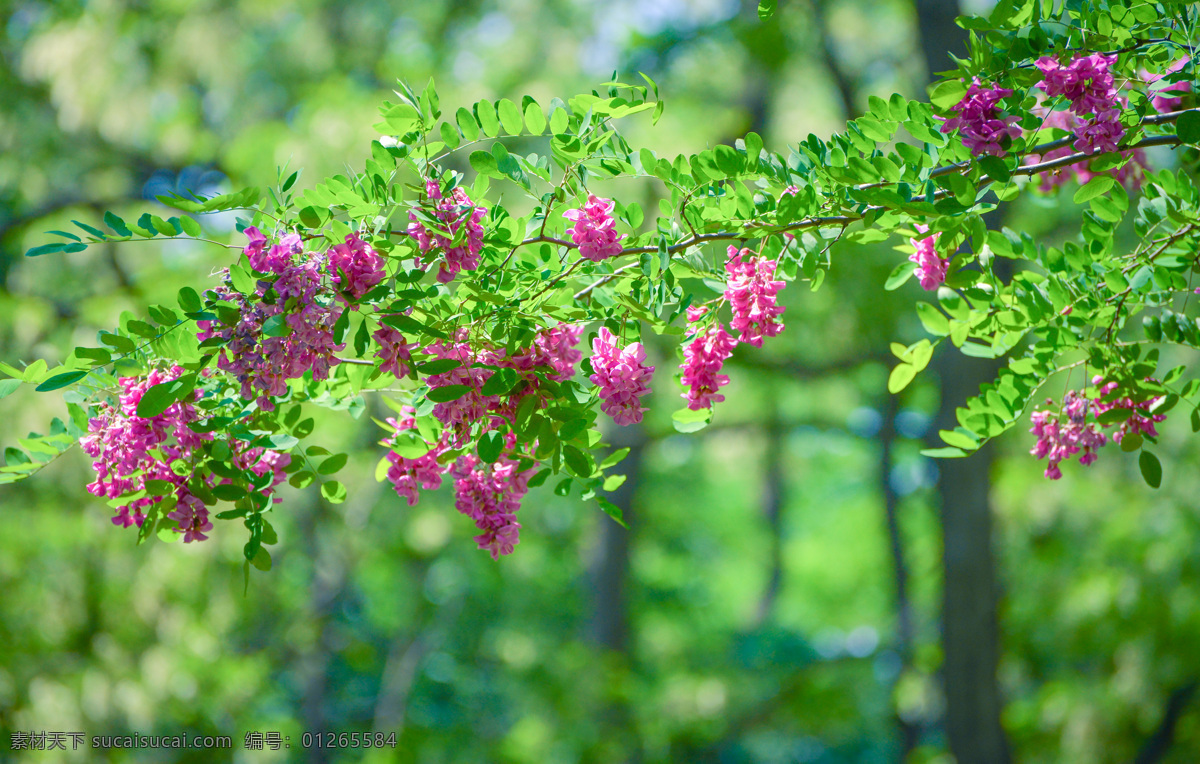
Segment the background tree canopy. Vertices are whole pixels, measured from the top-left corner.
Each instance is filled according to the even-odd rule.
[[[968,461],[934,462],[919,454],[996,368],[948,353],[899,396],[886,395],[891,343],[925,336],[911,307],[918,285],[880,289],[903,255],[882,242],[838,244],[822,290],[785,289],[788,330],[756,353],[735,352],[719,421],[686,437],[671,427],[678,389],[657,385],[643,425],[609,433],[629,479],[612,494],[630,529],[547,485],[526,498],[520,552],[497,563],[472,548],[472,531],[443,490],[410,509],[374,479],[378,419],[392,413],[374,397],[352,427],[339,411],[318,414],[328,449],[349,454],[344,504],[284,487],[273,573],[243,582],[241,537],[220,527],[209,544],[137,546],[110,525],[110,509],[81,490],[92,477],[87,457],[72,451],[31,480],[0,487],[0,732],[72,730],[92,735],[153,734],[232,735],[235,760],[915,762],[1074,761],[1193,761],[1200,739],[1192,695],[1200,676],[1195,497],[1194,440],[1181,421],[1166,424],[1157,450],[1166,466],[1161,491],[1143,486],[1136,461],[1114,451],[1049,483],[1028,454],[1033,439],[1020,427]],[[396,83],[436,79],[443,105],[530,94],[543,102],[640,70],[654,78],[668,105],[660,123],[630,123],[625,134],[662,154],[691,153],[756,132],[775,147],[833,133],[893,92],[924,102],[926,83],[966,51],[964,32],[951,2],[788,2],[767,21],[737,2],[425,3],[398,10],[385,2],[10,3],[0,61],[0,343],[5,361],[56,359],[148,303],[173,302],[179,285],[204,282],[227,254],[202,242],[153,240],[38,258],[21,257],[54,230],[113,211],[131,221],[169,192],[207,195],[273,182],[280,166],[302,169],[298,189],[369,160],[378,108]],[[1081,211],[1071,184],[1052,197],[1024,196],[1006,209],[1003,225],[1053,244],[1072,237]],[[61,402],[23,387],[0,401],[7,440],[63,414]],[[303,732],[395,732],[397,745],[374,750],[299,749]],[[113,761],[213,761],[213,752],[113,751]],[[248,731],[289,735],[293,750],[244,752]],[[212,235],[239,243],[233,211],[205,219]],[[674,346],[646,335],[651,363],[675,366]],[[653,209],[655,193],[631,180],[623,193]],[[1180,160],[1167,151],[1150,159],[1167,167]]]

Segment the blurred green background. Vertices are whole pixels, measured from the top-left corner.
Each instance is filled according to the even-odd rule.
[[[614,497],[631,521],[626,532],[594,508],[538,488],[525,500],[519,549],[497,563],[473,548],[471,524],[455,512],[447,487],[410,509],[372,475],[380,453],[375,425],[327,412],[317,429],[332,448],[351,452],[350,499],[337,507],[284,487],[274,571],[254,574],[243,594],[240,526],[227,523],[205,544],[135,544],[85,490],[91,466],[77,448],[28,481],[0,488],[0,760],[60,761],[747,762],[939,762],[1058,762],[1192,762],[1200,759],[1200,718],[1191,696],[1200,678],[1196,445],[1182,421],[1163,426],[1164,488],[1146,489],[1131,459],[1111,448],[1088,470],[1073,463],[1059,483],[1044,479],[1022,431],[972,460],[934,463],[917,454],[927,438],[988,370],[947,357],[898,399],[886,396],[887,342],[920,338],[915,284],[884,294],[881,284],[903,254],[887,243],[837,249],[826,289],[786,288],[787,332],[758,352],[738,352],[714,425],[691,437],[675,434],[677,348],[654,343],[654,407],[644,426],[611,433],[630,478]],[[766,24],[737,0],[530,0],[391,3],[380,0],[141,0],[30,2],[0,4],[0,360],[56,362],[139,305],[170,300],[180,285],[208,285],[224,251],[192,242],[140,242],[25,260],[47,229],[158,207],[152,197],[173,190],[207,193],[273,183],[279,166],[302,167],[300,187],[366,159],[378,108],[400,77],[418,86],[434,76],[444,105],[530,94],[545,102],[643,71],[657,80],[668,108],[660,124],[627,119],[632,142],[674,156],[758,131],[776,151],[812,132],[828,136],[876,95],[916,96],[963,44],[949,0],[791,0]],[[232,736],[232,751],[11,752],[16,731]],[[1070,236],[1078,216],[1068,188],[1058,200],[1022,199],[1002,223],[1050,241]],[[24,389],[0,402],[3,445],[63,414],[61,400]],[[395,746],[371,751],[302,747],[303,732],[395,732]],[[249,730],[290,736],[290,750],[245,750]],[[202,221],[215,238],[231,237],[235,218],[228,212]],[[1048,387],[1056,398],[1081,379]]]

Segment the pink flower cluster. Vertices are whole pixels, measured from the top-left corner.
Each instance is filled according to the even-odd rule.
[[[146,418],[137,415],[137,408],[146,391],[155,385],[179,378],[185,370],[175,365],[169,371],[153,370],[144,378],[120,378],[121,392],[116,406],[106,403],[100,404],[96,416],[89,420],[88,433],[79,440],[83,449],[92,459],[98,478],[86,488],[92,495],[112,499],[147,488],[147,481],[160,481],[171,485],[171,494],[154,493],[119,505],[113,523],[122,527],[141,526],[145,519],[144,509],[169,496],[176,506],[166,517],[175,520],[185,543],[205,540],[212,527],[206,504],[188,488],[194,478],[189,468],[175,472],[172,465],[194,463],[204,442],[214,440],[212,433],[196,433],[188,425],[201,419],[193,403],[202,394],[198,390],[191,400],[172,403],[161,415]],[[233,467],[259,475],[272,474],[272,479],[262,491],[267,496],[285,477],[284,470],[291,462],[288,454],[260,448],[246,448],[242,442],[234,440]],[[209,474],[204,480],[205,487],[212,488],[215,479]]]
[[[447,471],[447,467],[439,463],[441,456],[449,449],[444,439],[433,446],[426,454],[416,458],[403,457],[394,451],[389,451],[386,457],[390,465],[386,477],[393,485],[399,496],[406,499],[409,506],[415,506],[419,499],[419,489],[434,490],[441,486],[443,474]],[[416,425],[412,407],[406,407],[400,418],[389,418],[385,421],[395,428],[393,436],[402,432],[414,429]],[[386,440],[381,444],[389,447],[393,444]]]
[[[518,542],[520,525],[515,516],[528,489],[528,483],[535,471],[531,468],[523,471],[519,470],[519,460],[511,458],[515,445],[515,435],[511,432],[506,435],[505,449],[494,463],[488,464],[473,454],[467,454],[458,458],[451,471],[455,478],[456,509],[474,520],[481,534],[474,537],[479,549],[488,550],[494,559],[511,553]]]
[[[375,355],[380,361],[379,368],[398,377],[405,377],[410,372],[411,351],[419,346],[414,343],[407,341],[400,331],[388,325],[383,325],[371,334],[379,346]]]
[[[323,257],[312,255],[296,263],[278,261],[271,267],[280,266],[274,279],[259,280],[253,298],[240,294],[225,286],[212,291],[218,298],[235,303],[241,312],[237,321],[232,327],[213,321],[198,321],[198,340],[218,338],[224,342],[217,365],[235,377],[240,384],[242,397],[247,400],[256,399],[262,410],[273,410],[272,397],[287,394],[287,380],[298,378],[311,371],[315,379],[326,379],[332,366],[338,362],[334,354],[345,346],[334,341],[333,328],[340,314],[328,289],[322,282]],[[279,336],[264,336],[264,325],[276,317],[274,331],[268,332]]]
[[[344,243],[336,245],[328,251],[328,268],[334,285],[338,285],[339,295],[349,295],[350,299],[358,299],[384,280],[383,260],[374,249],[355,233],[347,235]]]
[[[724,295],[731,307],[733,315],[730,325],[732,329],[739,332],[738,341],[761,348],[763,338],[777,336],[785,327],[777,318],[786,310],[777,304],[777,295],[785,283],[774,279],[777,262],[761,256],[752,256],[749,249],[739,249],[730,245],[725,266],[727,281]]]
[[[621,241],[625,238],[626,234],[618,234],[614,228],[615,222],[612,213],[615,205],[612,200],[598,197],[590,193],[587,202],[581,209],[565,211],[564,216],[576,224],[568,231],[573,242],[579,246],[580,253],[583,258],[596,262],[618,255],[621,250]]]
[[[448,283],[462,270],[472,271],[479,267],[484,231],[481,221],[488,211],[485,207],[475,206],[463,188],[456,187],[449,198],[444,198],[439,182],[433,177],[426,180],[426,191],[429,201],[435,204],[431,214],[440,222],[436,229],[427,228],[415,212],[410,212],[407,232],[416,239],[420,251],[432,261],[440,252],[444,256],[437,278],[440,283]]]
[[[1127,397],[1108,401],[1102,400],[1118,387],[1116,382],[1104,383],[1103,377],[1097,376],[1091,381],[1097,388],[1096,398],[1089,398],[1075,391],[1069,391],[1064,398],[1060,413],[1048,408],[1034,412],[1031,416],[1033,426],[1030,431],[1038,440],[1031,452],[1037,458],[1047,458],[1048,464],[1044,474],[1048,478],[1056,480],[1063,476],[1058,465],[1081,451],[1080,463],[1086,466],[1098,459],[1096,451],[1110,440],[1119,444],[1126,435],[1134,433],[1157,436],[1154,423],[1164,420],[1164,415],[1146,415],[1135,412],[1148,410],[1158,399],[1136,403]],[[1101,431],[1098,416],[1117,408],[1135,411],[1109,435]],[[1047,399],[1046,406],[1053,406],[1053,402]]]
[[[301,254],[303,250],[302,240],[297,233],[289,233],[280,238],[279,242],[268,247],[269,239],[256,227],[251,226],[243,230],[249,241],[243,250],[252,268],[256,271],[264,273],[281,273],[292,264],[293,256]]]
[[[592,344],[591,364],[594,372],[589,378],[599,389],[602,411],[612,417],[616,424],[623,426],[640,422],[645,408],[640,405],[641,398],[651,391],[647,384],[653,373],[655,367],[643,365],[646,355],[642,343],[636,342],[622,348],[607,327],[602,327]]]
[[[683,395],[690,410],[709,408],[716,402],[724,401],[725,397],[718,393],[719,388],[729,383],[729,377],[720,373],[724,361],[729,358],[737,342],[718,321],[705,332],[696,336],[684,347],[683,384],[688,387],[688,392]]]
[[[519,459],[515,458],[516,438],[511,432],[506,435],[504,449],[495,462],[490,465],[471,453],[458,457],[452,464],[440,462],[450,447],[447,430],[437,443],[431,444],[431,450],[419,458],[407,458],[390,451],[386,458],[389,462],[387,478],[394,485],[396,492],[412,506],[418,502],[420,489],[432,490],[441,486],[444,474],[450,473],[454,478],[457,510],[474,520],[481,534],[475,537],[478,548],[488,551],[494,559],[511,553],[518,542],[520,525],[515,519],[534,469],[519,470]],[[412,408],[406,408],[400,419],[387,419],[397,434],[416,427]]]
[[[923,289],[930,291],[935,289],[945,281],[949,264],[949,258],[941,258],[936,251],[936,244],[942,233],[938,232],[930,236],[913,240],[915,251],[908,259],[916,264],[915,273]],[[915,227],[920,234],[928,231],[928,227],[918,223]]]
[[[1037,458],[1047,458],[1049,462],[1044,475],[1051,479],[1060,479],[1062,474],[1058,464],[1080,451],[1084,452],[1080,459],[1080,464],[1089,465],[1097,459],[1095,451],[1106,443],[1106,436],[1098,430],[1096,422],[1086,422],[1090,400],[1071,390],[1065,397],[1062,408],[1063,419],[1049,410],[1036,411],[1031,416],[1034,427],[1030,430],[1038,439],[1031,453]]]
[[[1037,175],[1039,180],[1038,191],[1051,192],[1073,179],[1081,185],[1086,183],[1098,174],[1090,169],[1092,160],[1087,159],[1071,165],[1041,172]],[[1120,167],[1104,172],[1111,175],[1120,183],[1135,188],[1140,185],[1142,172],[1146,165],[1145,152],[1141,149],[1123,151],[1124,156],[1131,157],[1130,161]],[[1043,117],[1045,127],[1058,128],[1073,134],[1083,121],[1070,112],[1062,110],[1048,112],[1040,106],[1033,111]],[[1068,145],[1047,151],[1044,155],[1031,154],[1026,157],[1025,164],[1037,164],[1072,155],[1076,151]]]
[[[964,144],[974,156],[1004,156],[1006,151],[1003,145],[1005,138],[1014,139],[1020,136],[1021,130],[1016,124],[1019,120],[1016,116],[1001,117],[997,102],[1013,93],[1011,89],[985,87],[975,78],[964,96],[953,108],[957,115],[946,120],[941,129],[944,134],[956,130],[960,132]]]
[[[1122,103],[1118,96],[1110,68],[1116,60],[1116,55],[1093,54],[1088,56],[1078,56],[1064,67],[1055,57],[1046,56],[1037,61],[1037,67],[1042,71],[1043,79],[1039,84],[1049,97],[1063,96],[1070,101],[1070,110],[1079,120],[1074,124],[1072,132],[1077,137],[1072,146],[1078,151],[1086,153],[1103,153],[1115,151],[1126,132],[1119,120]]]

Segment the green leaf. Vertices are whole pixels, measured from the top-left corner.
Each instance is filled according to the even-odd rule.
[[[628,528],[623,518],[623,514],[620,508],[604,497],[598,496],[596,498],[599,505],[604,512],[624,528]]]
[[[475,104],[475,109],[477,120],[482,128],[484,135],[490,138],[494,137],[498,134],[500,125],[497,119],[495,107],[489,102],[485,101],[481,101]]]
[[[203,305],[198,294],[193,288],[185,286],[179,290],[177,300],[182,310],[188,313],[198,312],[202,309]]]
[[[563,449],[563,458],[568,468],[573,473],[579,477],[584,478],[590,477],[594,471],[592,460],[585,455],[581,450],[571,445],[565,445]]]
[[[35,257],[64,251],[67,245],[62,243],[53,243],[42,245],[29,249],[25,254],[26,257]]]
[[[494,177],[501,177],[498,167],[498,163],[495,157],[492,153],[480,150],[475,150],[469,155],[468,160],[472,168],[479,174]]]
[[[87,376],[89,372],[81,370],[76,370],[55,375],[38,385],[35,390],[39,392],[44,392],[56,390],[72,384]]]
[[[672,413],[672,423],[675,430],[682,433],[690,433],[698,431],[706,427],[711,421],[713,412],[711,408],[694,410],[684,408]]]
[[[1081,203],[1102,195],[1112,189],[1116,182],[1112,176],[1108,175],[1098,175],[1093,178],[1076,192],[1073,199],[1075,203]]]
[[[524,115],[524,120],[529,132],[534,135],[539,135],[543,133],[546,127],[546,119],[543,111],[540,105],[536,101],[532,101],[526,105]]]
[[[250,562],[254,567],[262,571],[269,571],[272,566],[272,560],[268,551],[260,545]]]
[[[889,375],[888,384],[888,392],[895,394],[903,390],[913,381],[917,373],[917,369],[909,363],[901,363],[895,367]]]
[[[1154,488],[1160,488],[1162,477],[1162,467],[1158,458],[1148,451],[1143,450],[1139,457],[1139,467],[1142,475],[1147,484]]]
[[[495,462],[499,457],[504,447],[504,436],[497,431],[492,431],[483,435],[479,440],[477,449],[479,457],[482,461],[490,464]]]
[[[480,133],[479,125],[470,111],[465,108],[461,107],[456,111],[456,122],[463,135],[464,139],[468,141],[473,141],[477,139]]]
[[[1184,142],[1190,144],[1200,144],[1200,110],[1193,109],[1183,113],[1179,117],[1176,122],[1176,133],[1179,139]]]
[[[509,99],[505,98],[500,100],[497,104],[497,109],[501,124],[506,132],[511,135],[516,136],[521,134],[523,127],[523,120],[521,112],[517,105]]]
[[[248,262],[244,254],[240,262],[229,267],[230,282],[234,289],[240,293],[246,295],[253,294],[256,288],[256,283],[254,278],[250,274],[251,270]]]
[[[337,481],[327,481],[321,485],[321,494],[328,502],[336,504],[344,502],[347,496],[347,491],[344,485]]]
[[[193,391],[197,379],[196,374],[188,374],[177,379],[157,384],[146,390],[138,404],[136,412],[139,417],[150,418],[162,415],[170,405],[178,401],[184,396]]]
[[[203,230],[200,224],[194,219],[186,215],[177,218],[183,231],[190,236],[195,237],[199,237],[203,234]]]
[[[933,458],[960,458],[970,455],[961,448],[951,447],[944,447],[933,449],[924,449],[920,451],[921,455]]]
[[[760,0],[757,7],[758,18],[763,21],[768,20],[775,12],[777,3],[776,0]]]
[[[946,80],[932,87],[929,92],[930,102],[943,109],[949,109],[956,105],[965,95],[967,91],[967,86],[962,80]]]
[[[318,473],[324,475],[331,475],[336,473],[342,469],[346,464],[348,459],[348,455],[344,453],[338,453],[324,460],[318,467]]]
[[[898,264],[892,271],[885,283],[884,287],[886,291],[892,291],[897,289],[909,280],[915,273],[915,264],[909,261],[905,261]]]
[[[454,401],[462,397],[472,390],[471,386],[466,385],[456,384],[430,389],[426,397],[430,400],[439,403]]]
[[[7,397],[20,387],[23,382],[18,379],[8,379],[0,381],[0,399]]]
[[[131,353],[136,349],[136,345],[134,341],[124,336],[106,332],[100,333],[100,340],[105,344],[113,348],[122,353]]]

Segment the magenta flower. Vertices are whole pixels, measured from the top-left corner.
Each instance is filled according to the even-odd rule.
[[[734,314],[729,326],[739,333],[738,341],[761,347],[763,338],[777,336],[784,328],[784,324],[777,319],[786,309],[777,304],[777,294],[784,287],[784,282],[773,279],[778,262],[762,257],[752,256],[749,249],[738,249],[732,245],[728,249],[729,258],[726,262],[727,283],[724,295]]]
[[[440,464],[438,460],[449,447],[444,437],[425,454],[416,458],[406,458],[390,450],[386,456],[389,465],[385,478],[391,482],[397,494],[406,500],[409,506],[415,506],[419,499],[419,489],[434,490],[441,486],[443,476],[449,469],[449,465]],[[416,425],[412,407],[406,407],[400,418],[389,418],[385,421],[394,427],[393,439],[398,433],[414,429]],[[386,440],[381,444],[390,447],[392,441]]]
[[[645,408],[640,406],[641,398],[651,390],[647,385],[655,367],[644,365],[645,351],[640,341],[623,348],[619,347],[616,337],[605,327],[601,327],[598,338],[593,340],[593,353],[591,360],[594,373],[588,378],[599,387],[602,411],[612,417],[617,424],[623,426],[640,422]]]
[[[349,294],[352,299],[359,299],[384,279],[383,260],[374,249],[354,233],[347,235],[344,243],[336,245],[329,250],[327,266],[334,284],[339,286],[339,294]]]
[[[587,202],[581,209],[565,211],[564,216],[575,223],[574,227],[568,230],[572,240],[579,248],[581,256],[586,259],[597,262],[619,254],[621,250],[621,240],[625,238],[625,234],[619,234],[614,230],[615,222],[612,213],[615,205],[612,200],[598,197],[590,193]]]
[[[520,525],[515,516],[528,489],[528,482],[535,472],[533,468],[518,472],[519,460],[512,458],[516,440],[515,434],[509,432],[505,438],[505,449],[494,463],[488,465],[473,454],[467,454],[458,458],[451,471],[455,478],[455,506],[458,511],[472,518],[482,533],[474,538],[479,549],[489,551],[494,560],[511,553],[518,542]]]
[[[908,259],[917,265],[914,271],[923,289],[930,291],[935,289],[945,281],[949,263],[949,259],[940,257],[936,250],[936,243],[942,233],[938,232],[931,236],[919,239],[914,239],[913,243],[916,250]],[[918,223],[915,227],[920,234],[928,231],[928,227]]]
[[[957,115],[946,120],[941,129],[944,134],[958,130],[965,146],[970,150],[973,156],[991,155],[1001,157],[1006,153],[1003,143],[1005,139],[1014,139],[1020,136],[1021,130],[1016,124],[1019,120],[1016,116],[1001,117],[998,108],[999,99],[1013,94],[1011,89],[983,87],[977,78],[969,87],[967,93],[953,108]]]
[[[707,332],[698,335],[684,347],[685,362],[682,366],[682,382],[689,390],[681,396],[687,401],[689,410],[709,408],[715,403],[726,399],[716,391],[729,382],[729,377],[720,373],[724,361],[729,358],[737,342],[718,321]]]
[[[448,283],[462,270],[474,270],[479,267],[484,231],[481,222],[487,211],[485,207],[475,206],[463,188],[456,187],[449,198],[444,198],[438,180],[431,178],[426,180],[426,191],[430,202],[434,203],[433,216],[438,222],[436,229],[427,228],[415,212],[409,212],[410,221],[407,232],[416,239],[420,252],[434,260],[439,252],[444,256],[437,278],[440,283]]]
[[[397,377],[407,376],[410,370],[411,350],[418,347],[415,343],[411,343],[406,340],[399,330],[384,324],[371,335],[379,345],[375,355],[380,361],[379,368],[384,371],[389,371]]]

